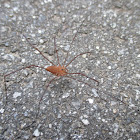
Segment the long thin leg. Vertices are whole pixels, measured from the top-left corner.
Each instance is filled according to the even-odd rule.
[[[60,64],[58,55],[58,51],[56,49],[56,40],[55,42],[56,37],[54,37],[54,45],[55,51],[57,55],[57,60],[60,67]]]
[[[99,81],[96,80],[90,77],[89,77],[86,75],[82,73],[66,73],[69,74],[74,74],[81,75],[90,79],[96,82],[97,82],[97,87],[99,85]]]
[[[9,73],[5,75],[4,76],[4,85],[6,96],[6,105],[7,103],[7,90],[6,81],[6,77],[10,75],[23,69],[34,67],[38,67],[39,68],[47,70],[43,67],[34,65],[29,65],[31,66],[27,66],[14,71]]]
[[[78,28],[77,31],[74,36],[71,43],[70,44],[70,48],[73,43],[79,31],[85,20],[84,19]],[[63,65],[65,65],[68,57],[68,51],[65,59]]]
[[[36,50],[47,60],[53,65],[56,65],[46,57],[45,57],[41,51],[37,48],[31,44],[27,37],[24,35],[23,35],[28,43],[29,43],[30,46]]]
[[[79,80],[77,79],[66,75],[65,77],[67,77],[73,79],[77,81],[85,84],[92,88],[94,88],[89,84],[88,83],[81,81],[83,80]]]
[[[70,78],[79,82],[83,83],[88,86],[92,88],[95,88],[93,87],[87,83],[77,79],[72,77],[66,76],[64,76]],[[98,95],[100,98],[106,102],[108,102],[104,99],[99,95]]]
[[[87,83],[84,82],[75,78],[67,76],[64,76],[72,79],[73,79],[77,81],[85,84],[92,88],[94,88],[92,86]],[[113,98],[123,103],[124,104],[130,106],[128,104],[117,98],[112,95],[108,94],[106,95],[111,96],[109,97]],[[105,99],[104,99],[98,94],[99,97],[103,100],[107,102]],[[72,74],[72,73],[71,72],[71,74]],[[86,77],[87,77],[87,76],[86,75]],[[95,80],[95,79],[94,78],[94,80]]]
[[[40,109],[40,105],[43,98],[45,94],[47,89],[51,83],[53,81],[59,77],[54,77],[54,78],[50,80],[46,87],[46,89],[42,95],[39,101],[38,110],[36,117],[37,118],[39,114]]]
[[[99,81],[96,80],[90,77],[89,77],[86,75],[82,73],[66,73],[69,74],[78,74],[86,77],[96,82],[97,82],[97,87],[99,85]],[[127,104],[126,103],[119,99],[113,96],[114,95],[106,94],[109,96],[123,103],[123,104]]]
[[[81,53],[73,58],[66,66],[66,67],[72,63],[78,56],[88,53],[92,53],[90,52],[83,52],[85,53]]]

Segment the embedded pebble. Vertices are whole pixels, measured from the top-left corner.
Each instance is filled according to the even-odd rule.
[[[36,50],[34,52],[37,54],[41,53],[40,52]]]
[[[83,54],[82,57],[85,58],[86,58],[86,54]]]
[[[108,66],[108,69],[111,69],[111,66]]]
[[[117,110],[115,109],[113,109],[113,113],[116,114],[117,112]]]
[[[38,30],[38,33],[41,34],[42,32],[42,30]]]
[[[74,107],[78,109],[80,106],[80,102],[78,101],[73,101],[72,104]]]
[[[38,137],[40,134],[39,130],[37,129],[36,129],[33,134],[33,136]]]
[[[93,88],[92,91],[95,97],[99,97],[99,95],[97,93],[96,89]]]
[[[13,94],[13,98],[16,98],[22,95],[21,94],[20,92],[16,92]]]
[[[105,119],[102,119],[103,122],[105,122]]]
[[[116,23],[112,23],[111,26],[112,28],[116,28]]]
[[[118,50],[118,55],[124,55],[124,50],[122,49],[123,50]]]
[[[89,98],[90,99],[86,99],[88,100],[91,105],[94,101],[93,99]]]
[[[84,125],[89,125],[90,124],[88,120],[87,119],[83,119],[80,121],[82,121]]]
[[[44,76],[42,79],[43,82],[47,80],[46,76],[45,78]]]
[[[62,98],[66,98],[71,94],[69,93],[64,93],[62,97]]]
[[[26,76],[30,75],[29,74],[27,70],[23,70],[23,72],[25,75]]]
[[[136,74],[136,77],[139,78],[140,78],[140,74]]]
[[[64,46],[64,50],[67,51],[69,51],[70,47],[70,45],[66,45],[68,46]]]
[[[111,106],[116,105],[116,102],[115,101],[111,101]]]
[[[27,62],[26,61],[24,58],[20,61],[23,63]]]
[[[52,128],[52,124],[49,124],[49,128]]]
[[[4,113],[4,109],[2,107],[0,110],[0,113]]]
[[[98,51],[100,47],[98,46],[96,46],[96,48]]]
[[[42,39],[41,38],[39,42],[42,44],[44,43],[44,40]]]
[[[6,32],[7,30],[7,28],[5,27],[1,27],[1,32]]]
[[[7,8],[10,8],[10,4],[11,3],[7,2],[3,5]]]

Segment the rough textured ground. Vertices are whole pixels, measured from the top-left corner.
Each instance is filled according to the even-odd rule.
[[[140,74],[139,70],[140,64],[140,0],[111,0],[105,1],[97,0],[37,0],[17,0],[1,0],[0,5],[0,88],[0,139],[5,140],[15,139],[26,140],[30,139],[35,140],[116,140],[140,140],[140,113],[139,109],[140,105]],[[48,61],[41,56],[38,52],[31,47],[23,35],[25,35],[29,40],[33,44],[48,58],[56,64],[57,62],[56,55],[54,52],[54,42],[53,37],[56,36],[56,42],[61,64],[63,62],[67,52],[69,52],[68,62],[75,56],[82,52],[90,51],[93,53],[80,56],[75,61],[70,64],[68,68],[70,72],[79,72],[84,73],[100,82],[98,87],[94,81],[78,75],[70,75],[93,86],[91,87],[69,78],[63,78],[52,82],[46,91],[46,85],[54,76],[45,70],[37,68],[33,68],[22,70],[6,77],[7,93],[8,97],[6,106],[6,93],[5,95],[3,76],[20,68],[31,65],[36,65],[45,67],[51,65]],[[46,92],[41,102],[39,114],[37,118],[38,105],[41,95]],[[71,41],[78,30],[78,33],[74,41]]]

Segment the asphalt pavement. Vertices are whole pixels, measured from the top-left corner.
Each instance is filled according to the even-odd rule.
[[[0,139],[3,140],[139,140],[140,138],[140,55],[140,0],[135,0],[116,1],[114,0],[105,1],[97,0],[30,0],[1,0],[0,3]],[[68,73],[82,73],[82,74],[69,74],[63,77],[57,77],[55,80],[51,80],[56,76],[43,69],[53,64],[58,66],[58,57],[61,65],[67,66]],[[92,52],[86,53],[77,57],[76,56],[84,52]],[[87,75],[89,78],[85,77],[83,74]],[[76,57],[74,61],[71,60]]]

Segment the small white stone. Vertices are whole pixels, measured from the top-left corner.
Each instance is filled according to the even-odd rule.
[[[33,16],[34,20],[36,17],[37,16]]]
[[[1,32],[3,32],[7,31],[7,28],[3,27],[1,27]]]
[[[31,34],[31,35],[33,39],[36,35],[35,34]]]
[[[49,128],[52,128],[52,124],[49,124]]]
[[[20,15],[18,18],[21,22],[22,18]]]
[[[116,102],[115,101],[111,101],[111,106],[116,105]]]
[[[20,92],[16,92],[13,94],[13,98],[16,98],[22,95],[21,94]]]
[[[123,50],[118,50],[118,55],[124,55],[124,50],[122,49]]]
[[[20,128],[23,129],[26,125],[26,123],[22,124],[21,124]]]
[[[62,22],[65,22],[65,17],[63,17],[62,20]]]
[[[42,39],[40,39],[40,43],[43,44],[44,42],[44,40]]]
[[[99,50],[99,46],[96,46],[96,49]]]
[[[83,124],[85,125],[89,125],[89,121],[86,119],[82,119]]]
[[[135,105],[134,104],[130,104],[129,107],[135,107]]]
[[[105,119],[102,119],[103,122],[105,122]]]
[[[88,118],[88,115],[84,114],[83,116],[84,118]]]
[[[39,31],[37,32],[41,34],[43,32],[41,30],[37,30]]]
[[[102,79],[101,77],[100,82],[103,83],[104,81],[103,77]]]
[[[50,2],[51,4],[52,0],[44,0],[44,3],[49,3]]]
[[[46,81],[47,78],[45,77],[43,78],[42,79],[43,82]]]
[[[99,63],[101,63],[98,59],[96,63],[97,66],[101,64]]]
[[[73,15],[73,18],[76,18],[77,16],[78,15]]]
[[[27,61],[23,58],[21,62],[24,63]]]
[[[104,51],[104,54],[108,54],[108,51]]]
[[[69,51],[70,47],[70,45],[68,45],[63,48],[67,51]],[[62,46],[62,45],[61,44],[61,46]]]
[[[108,66],[108,69],[111,69],[111,66]]]
[[[18,11],[18,7],[14,7],[13,9],[16,13]]]
[[[136,74],[136,77],[139,78],[140,78],[140,74]]]
[[[129,39],[130,44],[133,44],[133,40],[134,39],[130,38]]]
[[[0,110],[0,113],[4,113],[4,109],[2,107]]]
[[[29,74],[27,70],[23,70],[23,72],[27,77],[28,75]]]
[[[136,98],[134,99],[138,100],[139,99],[140,91],[139,90],[135,90],[136,92]]]
[[[114,28],[116,27],[116,23],[112,23],[111,27],[112,25],[112,28]]]
[[[113,109],[113,113],[116,114],[117,112],[117,110],[115,109]]]
[[[45,69],[49,67],[51,65],[45,65],[44,67]]]
[[[73,34],[77,33],[77,30],[75,30],[74,29]]]
[[[8,2],[3,5],[7,8],[10,8],[10,3]]]
[[[86,58],[86,54],[83,54],[82,57],[85,58]]]
[[[95,97],[99,97],[99,95],[97,93],[96,89],[93,88],[92,91]]]
[[[71,113],[73,114],[77,114],[77,112],[75,111],[73,112]]]
[[[93,99],[89,98],[90,99],[86,99],[88,100],[91,105],[94,101]]]
[[[38,129],[36,129],[33,134],[33,135],[37,137],[41,134],[40,133]]]
[[[136,57],[140,57],[140,53],[139,55]]]
[[[67,98],[68,97],[70,93],[64,93],[62,97],[63,98]]]
[[[35,50],[35,53],[38,54],[39,54],[39,51]]]

